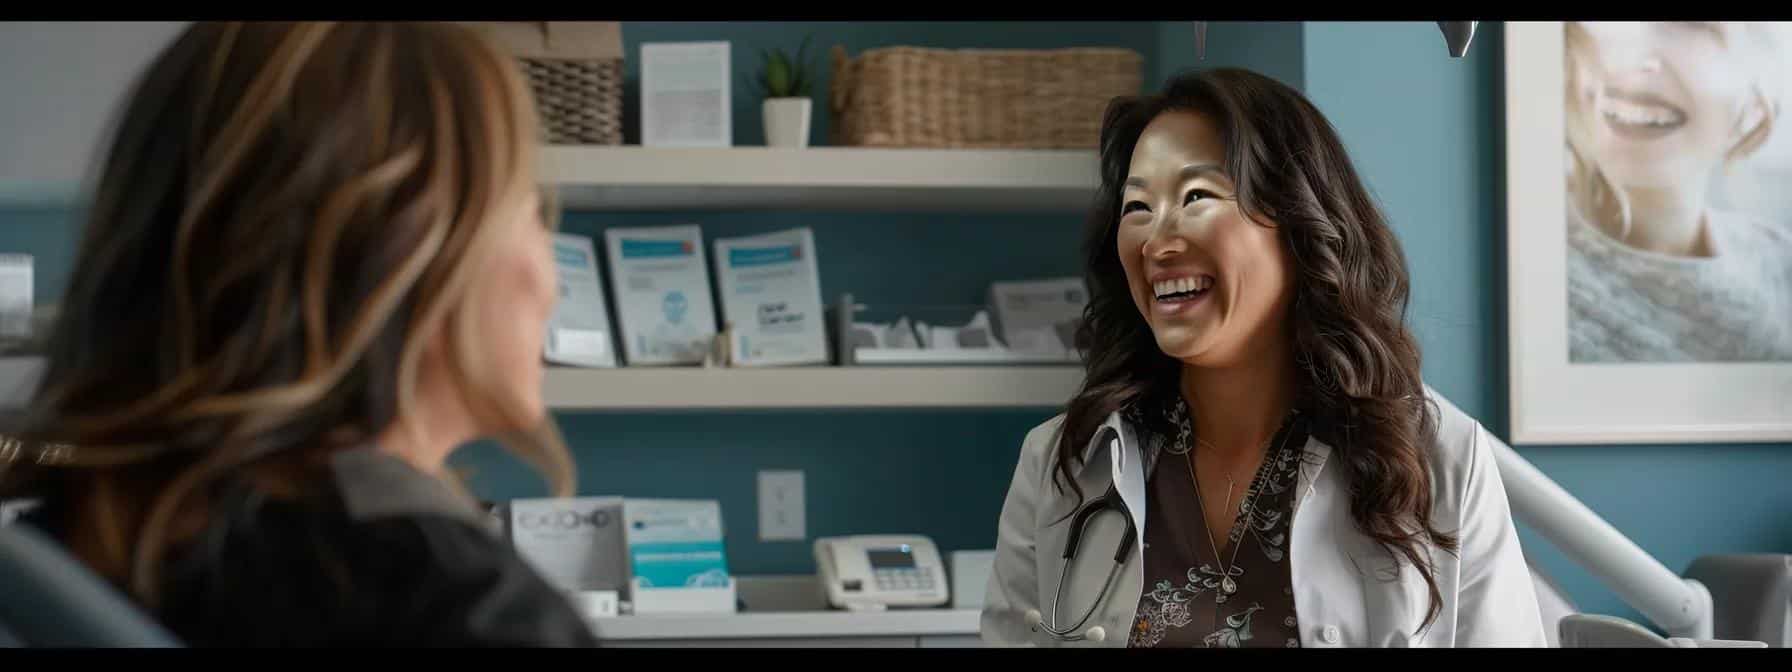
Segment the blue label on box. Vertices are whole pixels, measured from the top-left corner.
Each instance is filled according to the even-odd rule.
[[[667,588],[693,587],[726,587],[728,580],[723,544],[719,541],[667,542],[637,544],[630,547],[631,564],[634,576],[643,587]]]
[[[797,245],[781,245],[783,246],[752,248],[734,248],[729,250],[729,264],[734,267],[750,267],[798,261],[802,259],[801,246]]]
[[[688,240],[639,240],[623,239],[621,243],[621,253],[623,258],[631,259],[636,258],[653,258],[690,256],[694,254],[694,246]]]

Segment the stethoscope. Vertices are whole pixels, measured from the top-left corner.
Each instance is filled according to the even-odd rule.
[[[1026,624],[1035,632],[1042,632],[1053,639],[1066,642],[1079,641],[1103,642],[1107,631],[1099,625],[1083,630],[1084,626],[1107,597],[1115,578],[1130,556],[1137,537],[1137,529],[1130,511],[1118,489],[1125,467],[1119,432],[1110,425],[1104,425],[1096,441],[1112,441],[1110,452],[1113,468],[1108,489],[1100,496],[1087,501],[1076,510],[1071,520],[1062,557],[1064,561],[1059,582],[1050,605],[1050,619],[1047,623],[1038,610],[1028,610],[1025,615]],[[1064,628],[1057,625],[1062,594],[1088,522],[1098,514],[1111,511],[1120,514],[1124,521],[1125,528],[1114,557],[1114,563],[1096,596],[1074,624]]]

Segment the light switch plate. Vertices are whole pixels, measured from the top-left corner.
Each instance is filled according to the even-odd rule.
[[[806,539],[806,524],[804,496],[804,476],[801,470],[761,470],[758,474],[759,537],[761,541],[800,541]]]

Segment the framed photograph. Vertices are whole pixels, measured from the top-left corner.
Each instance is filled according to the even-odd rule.
[[[1514,444],[1792,442],[1792,29],[1777,22],[1510,22],[1505,25],[1509,359]]]

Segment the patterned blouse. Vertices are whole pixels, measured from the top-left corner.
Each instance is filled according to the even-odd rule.
[[[1192,436],[1185,405],[1178,399],[1164,411],[1178,431],[1172,442],[1161,443],[1148,484],[1146,527],[1143,537],[1145,587],[1128,641],[1129,647],[1300,647],[1287,550],[1298,471],[1307,437],[1300,416],[1292,414],[1274,436],[1259,472],[1243,494],[1240,509],[1217,559],[1193,480],[1192,450]]]

